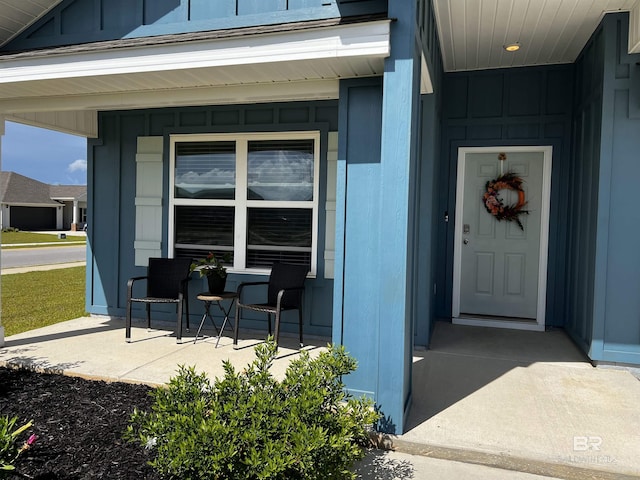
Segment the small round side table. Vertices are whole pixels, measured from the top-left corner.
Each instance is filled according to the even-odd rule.
[[[237,292],[227,292],[217,293],[203,292],[197,295],[197,299],[204,302],[205,310],[193,343],[196,343],[206,319],[208,317],[211,321],[215,329],[218,333],[215,348],[218,348],[219,341],[225,327],[229,322],[229,315],[237,298]],[[224,316],[224,320],[219,331],[210,312],[210,306],[215,303],[216,304]],[[224,308],[223,301],[229,301],[227,309]]]

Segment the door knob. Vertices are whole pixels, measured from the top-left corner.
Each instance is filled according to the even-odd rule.
[[[466,246],[469,242],[469,239],[465,238],[463,241],[463,242]]]

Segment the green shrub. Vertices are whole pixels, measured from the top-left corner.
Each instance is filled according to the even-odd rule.
[[[26,442],[20,445],[17,442],[19,436],[33,425],[31,421],[18,428],[14,427],[18,419],[17,417],[10,418],[3,415],[0,419],[0,478],[4,478],[10,474],[15,470],[14,463],[20,454],[32,445],[36,439],[36,435],[31,435]]]
[[[354,479],[351,469],[353,462],[363,457],[371,425],[379,419],[370,400],[350,398],[345,392],[341,377],[355,370],[357,362],[347,355],[343,347],[331,347],[312,360],[306,351],[290,363],[283,381],[276,380],[268,370],[277,353],[277,346],[271,341],[256,347],[256,360],[242,372],[237,372],[228,361],[224,362],[225,376],[211,384],[205,374],[197,374],[193,368],[180,367],[177,377],[171,379],[168,388],[152,391],[155,401],[151,412],[134,411],[126,436],[154,450],[155,458],[151,463],[163,476],[182,479],[225,479],[229,480]]]

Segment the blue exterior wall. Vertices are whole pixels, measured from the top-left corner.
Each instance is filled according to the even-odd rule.
[[[129,38],[275,24],[379,13],[386,13],[387,0],[164,0],[66,0],[4,47],[1,51],[10,51]]]
[[[635,153],[640,150],[640,55],[627,55],[628,14],[606,16],[574,64],[570,65],[445,74],[444,81],[442,128],[442,160],[439,173],[439,205],[436,217],[437,239],[436,251],[446,253],[438,256],[435,311],[437,317],[450,319],[457,149],[464,146],[528,145],[551,145],[553,149],[552,194],[551,200],[546,325],[564,328],[593,361],[640,364],[640,255],[635,238],[640,220],[635,193],[640,170]],[[451,221],[443,221],[447,213]]]
[[[337,231],[335,299],[343,299],[342,305],[334,304],[333,341],[344,345],[358,361],[358,371],[345,379],[350,392],[372,396],[385,417],[380,426],[383,431],[401,434],[411,397],[411,373],[413,342],[412,294],[415,284],[414,264],[417,260],[416,228],[417,168],[418,164],[419,86],[420,64],[414,1],[396,0],[389,5],[389,15],[396,19],[391,26],[392,55],[385,61],[385,71],[382,83],[378,79],[342,81],[340,96],[340,137],[338,163],[337,204],[337,223],[341,229]]]
[[[424,0],[418,3],[418,31],[419,43],[422,47],[433,87],[433,93],[421,95],[419,137],[419,158],[414,177],[416,184],[416,193],[414,214],[415,258],[413,265],[412,316],[414,324],[414,345],[428,347],[433,324],[434,306],[437,292],[433,290],[436,283],[436,260],[439,255],[437,248],[436,225],[440,219],[438,211],[438,201],[439,189],[437,184],[438,170],[441,164],[440,157],[441,124],[442,112],[442,84],[443,70],[441,52],[433,9],[430,1]]]
[[[436,93],[421,96],[420,155],[415,177],[418,182],[415,215],[416,257],[413,267],[415,278],[412,296],[413,306],[412,316],[414,323],[414,345],[425,347],[429,346],[434,316],[434,307],[437,295],[436,282],[436,267],[439,254],[437,247],[437,223],[442,220],[438,211],[438,203],[439,187],[437,183],[440,165],[441,105],[441,94]]]
[[[572,209],[580,209],[582,223],[575,225],[581,229],[572,237],[569,251],[584,253],[588,261],[585,266],[584,257],[579,264],[576,252],[571,279],[572,302],[567,309],[571,335],[588,353],[592,360],[640,364],[640,252],[636,241],[640,220],[636,197],[640,168],[637,156],[640,146],[640,70],[640,55],[627,55],[628,19],[627,14],[607,15],[576,63],[580,83],[577,89],[576,140],[574,167],[577,176]],[[578,233],[585,233],[585,238],[578,238]]]
[[[442,161],[439,171],[439,204],[437,216],[437,269],[435,314],[438,318],[451,319],[456,188],[458,148],[462,147],[483,146],[544,145],[553,146],[547,294],[546,324],[552,326],[564,326],[567,260],[565,252],[569,218],[566,206],[569,198],[572,112],[572,100],[574,69],[572,65],[548,66],[445,74],[443,84]],[[444,221],[447,214],[450,221]]]
[[[600,27],[596,32],[575,63],[576,77],[573,135],[573,148],[569,173],[569,195],[568,211],[573,212],[569,219],[567,239],[567,284],[565,310],[565,328],[574,340],[585,352],[589,352],[593,335],[595,271],[600,157],[602,120],[604,67],[604,31]]]
[[[358,361],[358,369],[347,377],[348,387],[355,394],[364,394],[374,398],[378,387],[377,376],[380,335],[380,278],[382,265],[388,264],[382,254],[378,233],[382,230],[380,189],[381,185],[381,170],[380,143],[382,123],[382,82],[378,79],[342,81],[340,89],[340,127],[337,180],[335,298],[343,301],[334,303],[333,341],[337,344],[343,344]]]
[[[126,305],[126,283],[128,278],[145,274],[145,269],[134,265],[136,163],[137,136],[163,136],[165,140],[164,156],[163,217],[163,239],[168,237],[169,151],[169,135],[173,133],[201,133],[317,130],[321,131],[321,148],[318,247],[319,256],[317,278],[308,280],[305,292],[305,333],[330,337],[333,293],[333,280],[324,278],[324,262],[322,256],[324,250],[326,183],[327,133],[338,129],[337,101],[323,101],[239,106],[178,108],[113,112],[102,112],[99,116],[99,138],[89,141],[88,184],[89,208],[88,213],[90,229],[88,240],[91,262],[87,269],[87,312],[123,317]],[[202,314],[202,305],[194,298],[197,292],[206,291],[205,280],[194,277],[190,283],[191,303],[191,320],[195,322]],[[243,327],[265,329],[265,316],[247,316],[247,321],[243,321]],[[228,289],[234,289],[239,282],[266,278],[235,274],[229,276],[227,283]],[[292,318],[283,317],[283,330],[297,331],[295,312]],[[173,311],[169,307],[164,315],[158,305],[156,318],[173,319]],[[163,255],[167,255],[167,242],[163,241]],[[136,316],[143,316],[141,308]]]

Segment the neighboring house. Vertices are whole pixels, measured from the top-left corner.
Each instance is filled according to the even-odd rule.
[[[142,273],[149,256],[202,256],[209,250],[234,253],[229,287],[251,278],[265,278],[274,259],[308,264],[311,271],[305,294],[305,332],[330,336],[357,357],[359,370],[346,379],[350,391],[372,395],[385,414],[389,431],[402,432],[412,393],[412,352],[415,345],[427,346],[435,320],[530,330],[563,327],[593,362],[640,363],[640,254],[635,237],[640,221],[635,194],[640,180],[640,69],[640,5],[636,0],[516,2],[469,0],[109,0],[44,0],[29,3],[0,0],[0,116],[88,137],[88,221],[87,311],[122,317],[126,305],[126,279]],[[510,170],[524,182],[524,194],[497,188],[524,228],[490,213],[481,205],[487,182]],[[502,47],[519,42],[520,51],[509,53]],[[264,329],[263,320],[246,324]]]
[[[22,230],[72,230],[81,229],[86,221],[86,186],[76,186],[50,185],[13,172],[0,172],[0,223],[3,228],[13,227]]]
[[[50,185],[50,194],[52,199],[63,204],[63,208],[62,229],[74,231],[84,229],[87,221],[87,189],[86,185]]]

